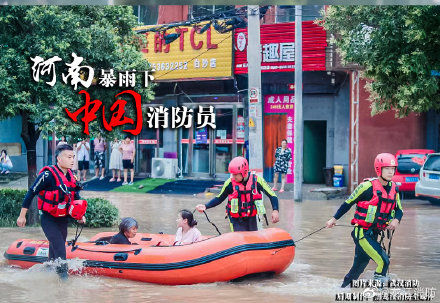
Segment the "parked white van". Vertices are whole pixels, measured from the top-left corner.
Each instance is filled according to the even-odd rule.
[[[416,197],[425,198],[435,204],[440,204],[440,153],[434,153],[428,155],[426,160],[423,166],[420,170],[420,180],[416,183],[415,192]]]

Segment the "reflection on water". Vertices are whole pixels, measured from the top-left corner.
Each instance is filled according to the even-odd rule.
[[[343,277],[351,266],[354,252],[354,246],[350,236],[351,228],[340,226],[330,230],[325,229],[298,243],[294,262],[283,274],[269,278],[258,278],[231,283],[218,283],[183,286],[165,286],[103,277],[87,276],[71,276],[67,282],[61,282],[51,267],[39,264],[28,270],[15,269],[6,265],[2,253],[0,268],[0,302],[53,302],[55,298],[80,302],[88,301],[119,302],[191,302],[256,302],[334,302],[335,294],[342,291],[339,287]],[[404,201],[404,218],[393,239],[392,255],[390,269],[393,278],[408,279],[419,279],[421,287],[436,287],[440,278],[440,255],[438,226],[440,214],[440,208],[418,200]],[[119,208],[121,217],[132,216],[138,220],[140,225],[139,232],[166,233],[175,233],[176,229],[175,219],[178,211],[184,208],[193,209],[196,204],[207,201],[210,197],[200,196],[174,196],[137,194],[84,192],[86,197],[99,196],[108,199]],[[298,239],[323,226],[328,218],[336,211],[342,200],[294,202],[290,200],[280,200],[280,222],[277,226],[290,232],[294,239]],[[4,252],[16,238],[45,239],[40,228],[1,228],[0,233],[0,252]],[[227,232],[229,227],[224,217],[224,205],[207,211],[209,216],[222,232]],[[197,214],[198,227],[203,234],[216,234],[215,229],[206,220],[203,215]],[[79,241],[85,241],[98,232],[109,231],[116,231],[117,227],[116,228],[84,229]],[[371,261],[362,278],[372,278],[375,267]],[[349,224],[353,211],[341,219],[341,224]],[[71,268],[82,265],[76,261],[68,261]],[[73,237],[75,230],[69,229],[69,238]]]

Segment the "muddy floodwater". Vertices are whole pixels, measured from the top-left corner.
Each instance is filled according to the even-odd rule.
[[[91,276],[71,276],[67,282],[61,283],[54,272],[46,271],[42,265],[37,265],[27,271],[9,267],[2,254],[12,242],[18,238],[45,239],[41,228],[0,228],[0,302],[199,302],[335,302],[335,294],[348,291],[338,287],[351,266],[355,247],[350,236],[351,227],[340,226],[332,229],[325,229],[297,243],[294,261],[283,274],[269,278],[258,278],[236,282],[190,285],[192,286],[164,286],[112,278]],[[417,280],[421,288],[440,288],[440,207],[432,205],[428,202],[419,200],[403,200],[404,218],[393,238],[390,271],[391,277],[396,279]],[[208,201],[212,196],[199,195],[195,196],[177,196],[99,192],[83,192],[85,197],[102,197],[108,199],[119,208],[121,217],[128,216],[136,217],[140,225],[139,232],[157,233],[161,232],[174,234],[176,230],[176,218],[178,211],[183,208],[194,209],[196,204]],[[287,230],[295,241],[325,225],[326,221],[333,215],[343,200],[310,200],[298,203],[285,199],[280,199],[280,222],[274,226]],[[224,217],[224,204],[207,211],[210,218],[222,232],[227,232],[229,227]],[[216,234],[215,228],[206,221],[203,215],[197,214],[198,227],[202,234]],[[84,229],[78,241],[85,241],[98,232],[107,231],[116,231],[116,227],[115,228]],[[371,261],[362,277],[371,278],[376,267]],[[338,222],[347,226],[353,216],[354,208]],[[69,229],[69,239],[75,235],[75,229]],[[432,302],[440,302],[440,294],[437,294]]]

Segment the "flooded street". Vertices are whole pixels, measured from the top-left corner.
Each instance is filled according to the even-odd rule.
[[[45,239],[41,228],[0,228],[1,265],[0,270],[0,302],[52,302],[60,300],[82,302],[229,302],[329,302],[335,302],[335,294],[342,291],[339,286],[352,264],[354,252],[354,246],[350,235],[351,227],[339,226],[330,230],[325,229],[297,243],[294,261],[283,274],[270,278],[261,278],[232,283],[201,284],[188,286],[164,286],[104,277],[84,276],[71,276],[66,284],[61,284],[55,273],[45,271],[43,265],[37,265],[27,271],[11,268],[5,264],[3,253],[12,242],[18,238]],[[403,200],[404,214],[402,222],[393,238],[390,271],[392,277],[400,279],[418,279],[421,287],[438,287],[440,279],[440,236],[438,229],[440,218],[440,207],[436,207],[425,201],[417,200]],[[196,204],[206,202],[213,197],[202,194],[195,196],[178,196],[97,192],[84,192],[83,197],[102,197],[108,199],[119,208],[121,217],[130,216],[135,217],[139,222],[139,232],[164,233],[174,234],[176,230],[176,217],[179,209],[185,208],[193,210]],[[298,204],[292,200],[280,199],[280,222],[274,226],[287,230],[295,241],[323,226],[335,212],[343,200],[308,200]],[[229,228],[228,222],[224,219],[224,204],[208,211],[209,218],[219,227],[221,232],[227,232]],[[198,228],[205,235],[216,233],[214,227],[208,223],[202,214],[197,214]],[[97,233],[104,231],[116,231],[117,227],[116,228],[84,229],[79,241],[87,240]],[[369,278],[373,275],[375,264],[371,261],[361,278]],[[348,225],[354,212],[354,208],[337,223]],[[69,229],[69,240],[75,235],[75,229]],[[440,302],[438,293],[433,302]]]

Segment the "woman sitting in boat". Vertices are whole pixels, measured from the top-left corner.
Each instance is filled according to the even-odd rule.
[[[191,244],[197,242],[201,240],[201,232],[194,226],[198,223],[194,219],[193,214],[191,211],[184,209],[179,212],[177,220],[177,224],[178,230],[177,229],[174,245],[180,245]]]
[[[131,238],[135,237],[138,229],[138,224],[137,222],[134,218],[128,217],[124,218],[123,218],[119,226],[119,233],[113,236],[110,240],[110,244],[133,244],[128,240]]]

